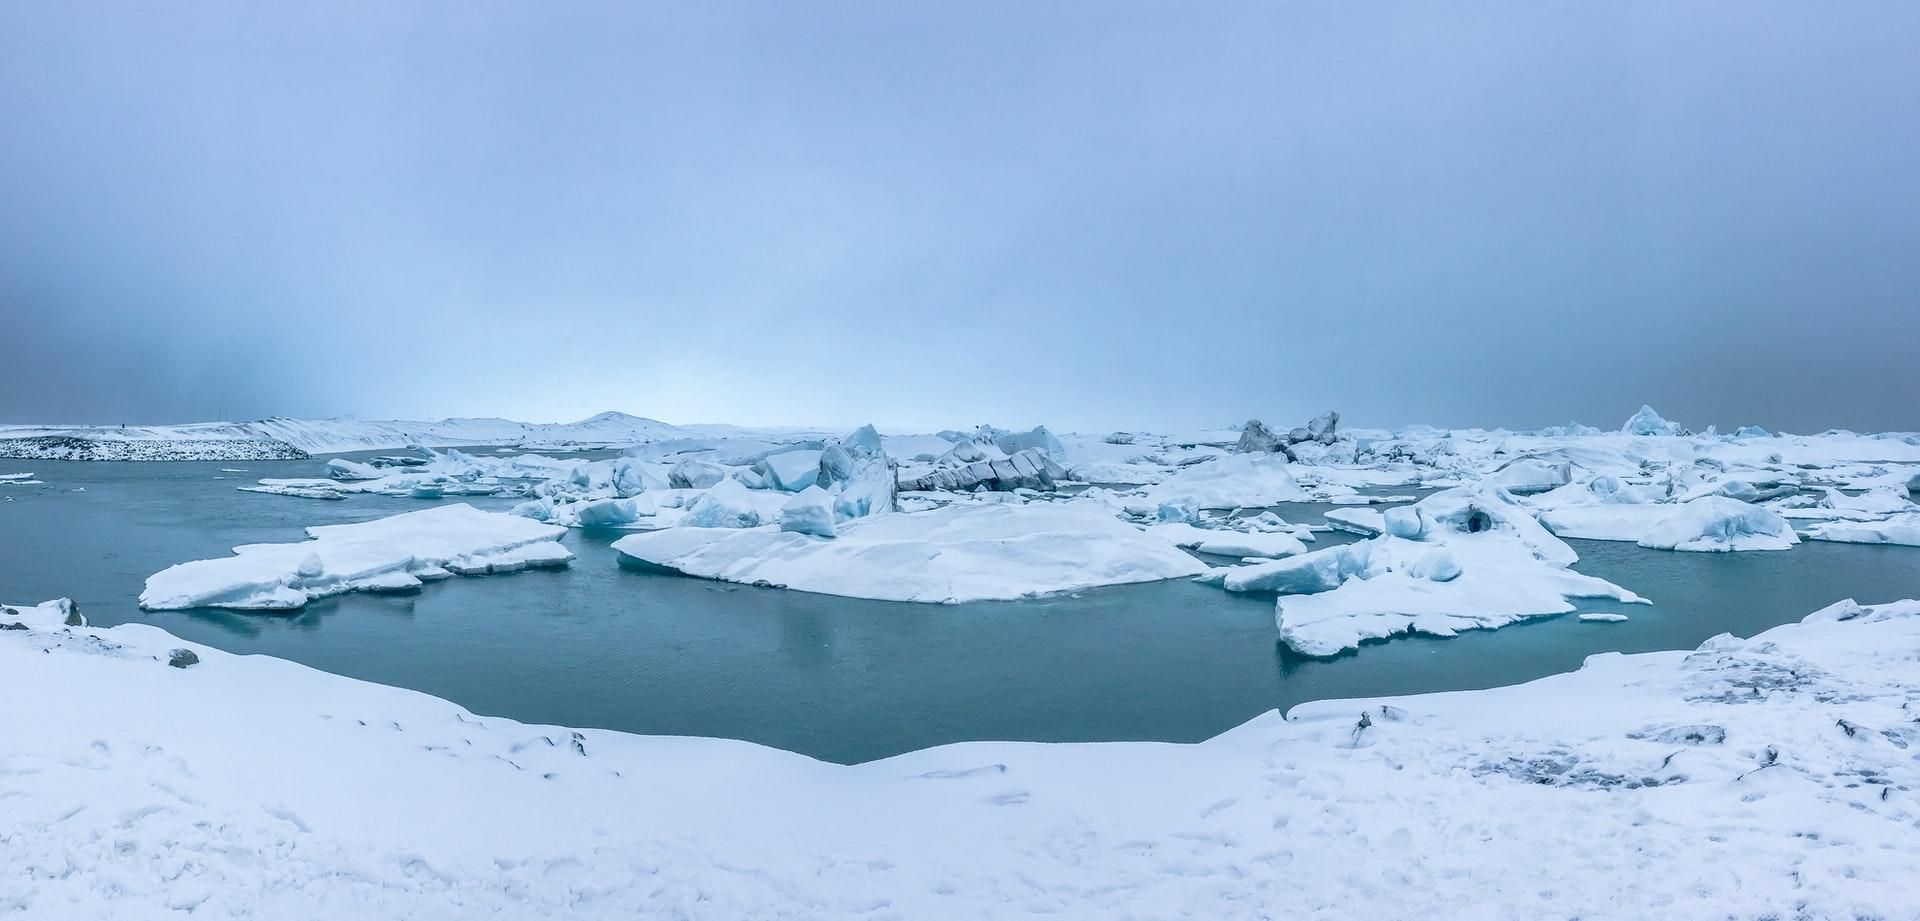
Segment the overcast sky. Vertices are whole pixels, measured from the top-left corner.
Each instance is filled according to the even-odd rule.
[[[904,3],[110,3],[14,0],[0,5],[0,421],[153,422],[288,415],[405,418],[487,414],[556,422],[611,408],[671,420],[952,427],[985,422],[1085,430],[1223,423],[1258,416],[1289,426],[1332,406],[1356,424],[1617,425],[1643,401],[1688,424],[1920,429],[1920,10],[1918,3]]]

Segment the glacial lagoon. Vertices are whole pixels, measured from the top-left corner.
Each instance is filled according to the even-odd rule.
[[[145,577],[174,563],[224,555],[241,543],[299,540],[308,525],[362,521],[420,508],[429,501],[361,494],[336,503],[239,492],[259,477],[322,476],[322,461],[91,463],[0,460],[0,473],[33,471],[44,484],[0,489],[0,599],[19,602],[71,595],[94,624],[151,623],[183,638],[236,652],[274,655],[328,671],[441,696],[479,713],[559,725],[744,739],[849,764],[958,740],[1202,740],[1262,713],[1311,700],[1492,687],[1566,671],[1596,653],[1688,648],[1724,631],[1747,636],[1848,596],[1866,603],[1920,596],[1920,549],[1811,542],[1787,552],[1716,554],[1650,551],[1625,543],[1569,541],[1583,557],[1576,570],[1619,583],[1655,601],[1652,606],[1590,602],[1581,611],[1620,611],[1627,623],[1587,623],[1568,615],[1447,639],[1408,636],[1329,660],[1299,658],[1277,644],[1272,597],[1239,595],[1184,581],[1107,588],[1029,601],[938,606],[876,602],[705,581],[623,568],[608,545],[624,532],[571,531],[563,542],[577,557],[568,569],[441,582],[404,596],[353,594],[320,600],[291,615],[218,611],[142,612],[134,603]],[[1327,505],[1278,507],[1290,521],[1316,524]],[[472,497],[477,508],[505,510],[514,500]]]

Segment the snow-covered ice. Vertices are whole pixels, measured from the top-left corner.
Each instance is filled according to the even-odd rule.
[[[1248,558],[1279,558],[1307,552],[1307,548],[1298,535],[1290,531],[1242,531],[1225,528],[1203,528],[1184,522],[1175,521],[1152,525],[1147,529],[1149,533],[1179,546],[1212,555]]]
[[[1392,508],[1383,513],[1381,536],[1266,563],[1216,571],[1210,576],[1230,591],[1279,592],[1275,619],[1283,642],[1301,654],[1327,656],[1358,647],[1363,641],[1412,632],[1449,637],[1461,630],[1493,628],[1528,618],[1573,611],[1571,598],[1598,597],[1630,602],[1644,600],[1625,588],[1570,570],[1578,554],[1539,525],[1530,512],[1504,491],[1455,489],[1436,493],[1411,506]]]
[[[742,529],[681,527],[627,536],[612,546],[629,560],[694,576],[746,583],[762,583],[824,594],[897,601],[946,603],[1014,599],[1099,586],[1179,578],[1204,573],[1208,567],[1165,540],[1145,533],[1101,511],[1079,504],[953,505],[927,511],[863,517],[841,524],[832,540],[771,526]]]
[[[307,527],[308,542],[240,545],[233,556],[178,564],[149,577],[138,601],[143,608],[158,610],[210,607],[258,610],[286,610],[300,607],[315,598],[359,590],[398,590],[452,574],[470,575],[566,564],[572,554],[555,541],[566,529],[507,514],[480,511],[464,504],[450,504],[361,523]]]
[[[1808,533],[1809,539],[1834,542],[1899,545],[1920,547],[1920,513],[1909,512],[1874,522],[1835,522],[1813,526]]]
[[[1776,512],[1724,496],[1705,496],[1674,507],[1638,540],[1640,546],[1655,549],[1718,552],[1741,550],[1787,550],[1799,541],[1788,522]]]
[[[1557,536],[1600,540],[1631,541],[1652,549],[1717,552],[1789,549],[1799,541],[1788,521],[1777,511],[1723,496],[1707,495],[1684,503],[1606,504],[1564,507],[1542,513],[1539,520]]]
[[[33,695],[0,708],[0,901],[27,918],[239,917],[468,919],[476,917],[671,918],[1277,918],[1904,918],[1913,915],[1912,876],[1920,860],[1920,730],[1914,726],[1920,602],[1842,604],[1747,640],[1721,635],[1692,651],[1592,656],[1580,670],[1508,688],[1396,698],[1315,702],[1260,717],[1204,743],[959,743],[847,768],[745,743],[533,725],[477,715],[435,697],[327,674],[267,656],[233,656],[141,624],[67,628],[61,604],[1,611],[1,673]],[[178,649],[198,661],[169,668]]]
[[[1184,468],[1144,491],[1146,505],[1184,504],[1203,509],[1225,509],[1268,506],[1283,502],[1308,500],[1312,496],[1294,480],[1284,456],[1271,454],[1239,454],[1219,457]]]

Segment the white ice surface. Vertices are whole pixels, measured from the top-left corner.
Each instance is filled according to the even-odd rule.
[[[1920,866],[1920,733],[1911,708],[1920,695],[1920,603],[1863,608],[1848,602],[1748,640],[1719,636],[1694,651],[1592,656],[1579,671],[1494,690],[1312,703],[1260,717],[1204,743],[959,743],[847,768],[740,742],[574,730],[479,716],[435,697],[339,677],[266,656],[233,656],[144,625],[63,628],[58,604],[0,614],[0,658],[0,675],[34,693],[0,708],[0,905],[36,921],[106,918],[348,918],[817,919],[1206,918],[1911,918],[1914,866]],[[193,649],[202,661],[184,670],[164,664],[173,648]]]
[[[1287,531],[1259,532],[1246,532],[1220,528],[1204,528],[1181,522],[1170,522],[1150,526],[1147,532],[1179,546],[1214,555],[1248,558],[1279,558],[1306,552],[1307,548],[1300,538]]]
[[[1909,512],[1875,522],[1835,522],[1814,526],[1807,535],[1809,539],[1816,540],[1852,543],[1889,544],[1920,547],[1920,513]]]
[[[448,573],[477,574],[565,564],[572,555],[555,541],[566,529],[512,515],[480,511],[464,504],[451,504],[356,524],[307,527],[308,542],[243,545],[234,549],[235,556],[177,564],[149,577],[140,598],[141,607],[157,610],[209,607],[282,611],[299,607],[311,599],[362,589],[394,590],[402,577],[416,580]]]
[[[1639,538],[1638,545],[1652,549],[1715,552],[1789,549],[1799,542],[1796,534],[1784,518],[1774,511],[1724,496],[1707,496],[1668,508],[1670,512]]]
[[[1412,632],[1446,637],[1467,629],[1490,629],[1533,617],[1574,611],[1571,598],[1600,597],[1631,602],[1645,600],[1621,586],[1570,570],[1578,554],[1539,526],[1530,512],[1502,491],[1457,489],[1435,493],[1415,505],[1390,509],[1381,518],[1382,536],[1266,563],[1217,571],[1211,576],[1230,591],[1277,592],[1276,622],[1283,642],[1304,655],[1328,656],[1359,647],[1362,642]]]
[[[747,583],[762,582],[810,592],[884,600],[945,603],[1012,599],[1099,586],[1169,579],[1200,574],[1208,567],[1165,540],[1145,533],[1097,509],[1074,504],[954,504],[926,511],[872,516],[839,524],[837,537],[829,539],[768,527],[735,529],[681,527],[627,536],[612,546],[631,560],[695,576]]]
[[[1246,454],[1223,456],[1184,468],[1143,492],[1146,505],[1182,504],[1204,509],[1225,509],[1268,506],[1282,502],[1307,500],[1312,496],[1295,481],[1283,456]]]

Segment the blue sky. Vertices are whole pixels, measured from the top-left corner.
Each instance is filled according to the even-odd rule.
[[[682,422],[1167,427],[1266,417],[1290,424],[1331,406],[1359,424],[1616,424],[1644,401],[1689,424],[1920,429],[1913,364],[1920,333],[1920,5],[1906,3],[1020,4],[19,3],[0,9],[0,421],[150,422],[285,415],[581,417],[610,408]]]

